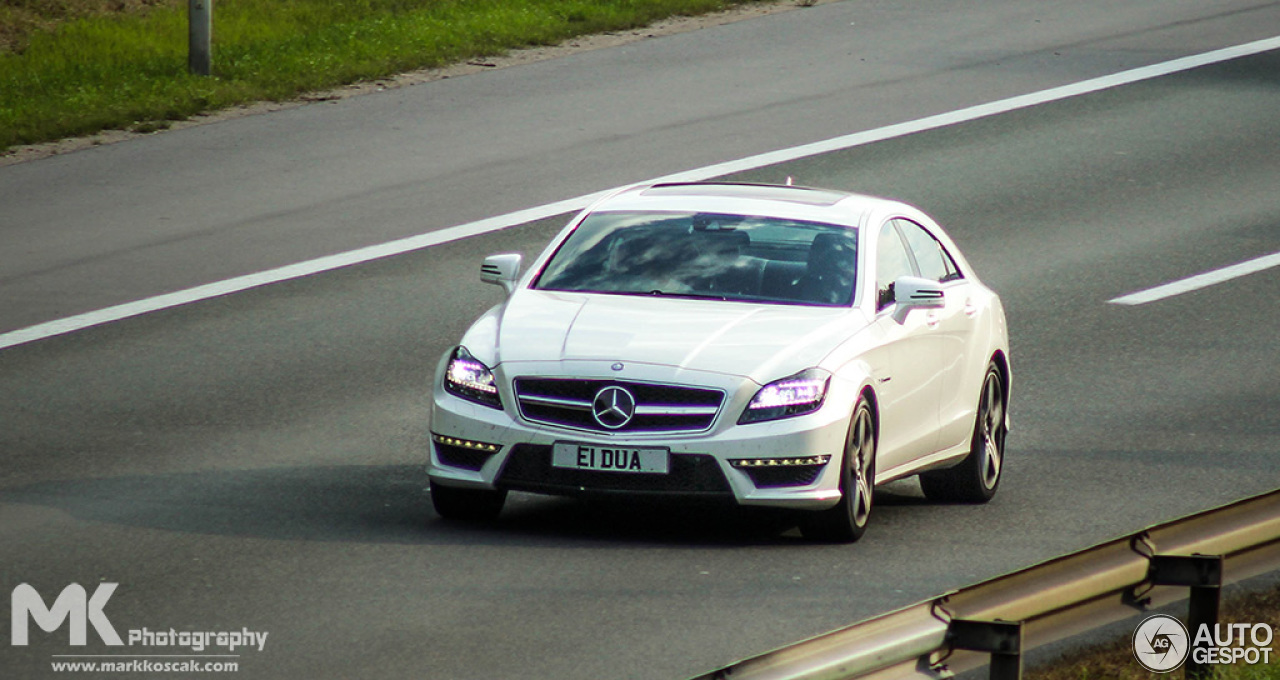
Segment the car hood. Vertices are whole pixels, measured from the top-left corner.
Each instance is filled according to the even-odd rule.
[[[493,326],[496,359],[501,362],[597,360],[635,362],[743,376],[764,383],[819,364],[839,342],[866,324],[849,308],[759,304],[658,297],[545,292],[525,289],[516,292],[498,312]]]

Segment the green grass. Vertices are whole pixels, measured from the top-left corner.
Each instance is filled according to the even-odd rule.
[[[251,101],[290,99],[304,93],[424,67],[438,66],[524,47],[555,44],[573,36],[639,27],[670,16],[700,14],[744,3],[748,0],[214,0],[213,77],[187,74],[186,2],[152,3],[131,11],[65,12],[42,23],[30,20],[0,53],[0,149],[112,129],[159,129],[168,121]],[[11,0],[0,13],[0,29],[12,28],[14,9],[51,0]],[[74,5],[77,0],[61,0],[60,5]]]

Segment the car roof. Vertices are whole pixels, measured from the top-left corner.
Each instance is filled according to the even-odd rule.
[[[621,211],[667,210],[756,215],[857,226],[862,216],[877,207],[883,207],[891,203],[887,200],[834,190],[782,185],[718,182],[691,182],[687,183],[665,183],[632,187],[601,201],[592,210]]]
[[[707,196],[782,201],[818,206],[831,206],[851,196],[848,192],[794,186],[736,183],[681,183],[679,184],[658,184],[644,189],[641,193],[646,196]]]

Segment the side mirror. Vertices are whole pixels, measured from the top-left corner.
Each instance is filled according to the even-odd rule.
[[[510,253],[487,256],[482,264],[480,277],[482,282],[501,285],[509,295],[513,292],[520,273],[522,258],[521,254]]]
[[[907,316],[912,309],[933,309],[945,307],[945,295],[939,282],[923,278],[908,276],[903,276],[895,280],[894,291],[896,306],[894,318],[898,323],[904,323]]]

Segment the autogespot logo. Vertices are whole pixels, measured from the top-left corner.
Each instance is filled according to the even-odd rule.
[[[1144,620],[1135,631],[1132,642],[1133,651],[1138,662],[1147,670],[1158,673],[1170,672],[1181,666],[1187,658],[1190,646],[1190,642],[1187,629],[1177,618],[1165,615],[1154,615]]]

